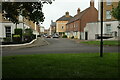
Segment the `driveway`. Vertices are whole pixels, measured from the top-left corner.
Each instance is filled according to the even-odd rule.
[[[51,38],[53,39],[49,38],[45,38],[46,41],[49,42],[49,45],[32,47],[28,48],[12,49],[4,49],[2,50],[3,56],[17,55],[21,55],[26,54],[24,55],[29,54],[43,54],[58,53],[99,53],[100,48],[99,47],[99,46],[90,45],[74,42],[76,41],[68,39],[56,38]],[[107,53],[118,52],[118,47],[116,46],[105,46],[104,48],[104,52]],[[40,43],[39,41],[38,43]]]

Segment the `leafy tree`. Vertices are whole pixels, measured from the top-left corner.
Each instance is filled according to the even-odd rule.
[[[120,0],[117,7],[112,9],[112,16],[116,18],[116,19],[120,21]]]
[[[45,0],[38,1],[40,0],[36,0],[36,2],[2,2],[2,9],[3,17],[13,22],[14,23],[18,24],[19,23],[18,18],[19,15],[21,15],[27,19],[37,23],[38,25],[39,22],[43,22],[45,18],[44,15],[43,11],[42,13],[42,8],[44,3],[50,4],[53,2],[50,0],[46,1],[48,0],[43,1]]]

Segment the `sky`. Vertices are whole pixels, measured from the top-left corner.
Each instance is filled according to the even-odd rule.
[[[71,16],[73,16],[77,14],[77,10],[79,7],[81,11],[82,11],[90,6],[90,0],[55,0],[55,2],[54,0],[52,4],[43,4],[43,11],[45,18],[44,22],[40,25],[45,27],[45,29],[48,29],[50,27],[51,21],[52,19],[55,23],[55,21],[64,15],[66,14],[64,13],[68,11]],[[95,6],[98,10],[98,0],[94,0],[95,2]]]

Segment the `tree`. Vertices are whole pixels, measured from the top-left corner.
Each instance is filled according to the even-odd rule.
[[[36,0],[36,2],[3,2],[2,5],[2,11],[3,17],[13,22],[14,23],[19,24],[18,16],[21,15],[27,19],[37,23],[38,24],[40,23],[38,22],[43,22],[45,18],[44,15],[43,11],[42,13],[42,8],[44,3],[50,4],[53,2],[50,0],[49,1],[45,0],[46,1],[42,0],[43,1]]]
[[[117,7],[112,9],[112,13],[111,11],[113,17],[114,17],[118,20],[120,21],[120,0]]]

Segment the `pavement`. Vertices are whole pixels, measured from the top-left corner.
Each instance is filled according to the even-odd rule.
[[[38,37],[33,43],[25,45],[23,45],[17,46],[19,45],[13,46],[14,45],[2,47],[2,49],[6,49],[4,50],[11,49],[11,50],[18,49],[29,48],[34,47],[38,47],[50,44],[42,37]]]

